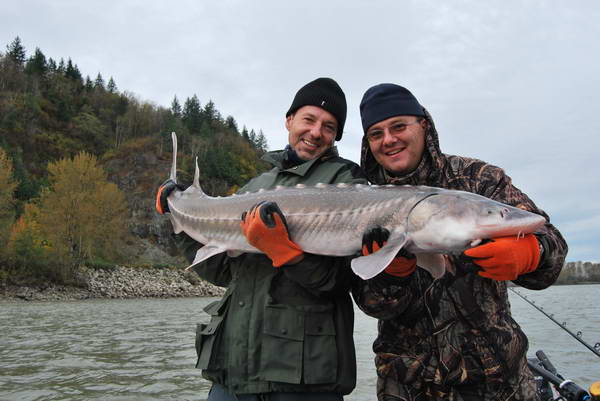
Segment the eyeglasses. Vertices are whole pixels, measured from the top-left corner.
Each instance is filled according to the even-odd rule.
[[[389,126],[383,129],[375,129],[366,133],[367,140],[372,143],[376,143],[381,141],[384,137],[385,130],[386,128],[391,136],[396,136],[402,133],[407,130],[408,126],[419,124],[420,120],[410,123],[400,122],[396,122]]]

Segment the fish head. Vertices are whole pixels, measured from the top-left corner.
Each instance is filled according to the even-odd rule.
[[[546,221],[543,216],[495,201],[479,195],[460,191],[444,191],[439,193],[429,195],[418,202],[409,213],[406,226],[412,243],[416,250],[426,252],[461,252],[482,240],[513,235],[522,235],[533,232],[542,226]]]

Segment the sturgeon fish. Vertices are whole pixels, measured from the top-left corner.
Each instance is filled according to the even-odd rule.
[[[368,280],[384,270],[402,248],[416,255],[418,266],[427,270],[436,278],[442,277],[446,268],[445,255],[458,254],[486,239],[502,236],[521,235],[533,232],[542,226],[547,220],[542,216],[494,201],[473,193],[424,186],[325,185],[284,187],[225,197],[211,197],[203,192],[199,183],[199,171],[197,161],[192,185],[184,191],[174,190],[167,199],[170,212],[169,217],[175,233],[183,232],[204,245],[196,254],[193,265],[225,251],[233,258],[243,253],[262,253],[247,242],[240,228],[240,215],[262,200],[277,202],[287,220],[290,238],[306,252],[320,255],[339,256],[360,255],[363,233],[371,227],[380,226],[389,230],[390,236],[386,244],[379,250],[367,256],[358,256],[351,261],[351,267],[357,275]],[[172,132],[173,158],[170,178],[176,182],[177,136]]]

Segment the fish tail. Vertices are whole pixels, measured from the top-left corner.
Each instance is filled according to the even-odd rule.
[[[177,137],[175,132],[170,133],[172,137],[173,151],[172,166],[171,168],[170,179],[176,183],[177,182],[176,177],[177,152]]]
[[[176,173],[177,163],[177,137],[175,132],[171,132],[172,140],[173,154],[171,171],[170,175],[170,179],[176,183],[177,183]],[[195,172],[192,186],[193,190],[200,194],[202,196],[207,196],[202,190],[199,181],[199,175],[198,156],[195,159]]]

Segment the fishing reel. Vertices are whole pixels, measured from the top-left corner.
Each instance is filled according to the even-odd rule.
[[[542,401],[600,401],[600,380],[592,384],[588,392],[570,380],[565,380],[556,370],[542,350],[536,352],[536,358],[528,358],[528,364],[535,376],[539,395]],[[508,288],[513,292],[543,314],[578,341],[597,356],[600,357],[600,341],[593,346],[582,339],[582,332],[575,333],[568,329],[565,322],[559,323],[552,315],[545,312],[542,308],[537,306],[525,296],[512,288]]]
[[[590,393],[572,381],[566,379],[558,373],[556,369],[542,350],[536,352],[536,358],[528,358],[528,364],[534,375],[538,391],[541,401],[600,401],[600,382],[593,383],[590,387]]]

